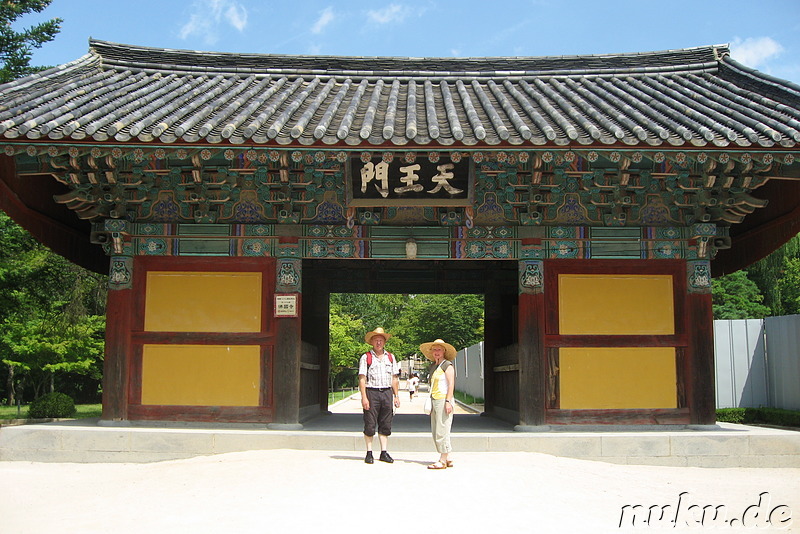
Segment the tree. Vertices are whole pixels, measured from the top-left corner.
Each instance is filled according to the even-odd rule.
[[[48,7],[52,0],[1,0],[0,5],[0,68],[0,83],[5,83],[41,70],[47,67],[31,67],[30,63],[33,49],[40,48],[43,44],[53,40],[59,31],[62,19],[54,18],[42,23],[27,28],[20,32],[15,31],[12,27],[12,23],[20,17],[31,12],[41,12]]]
[[[331,294],[331,306],[335,303],[340,305],[347,314],[360,321],[366,329],[364,333],[379,326],[391,331],[399,318],[402,314],[408,300],[408,296],[401,294]]]
[[[788,312],[783,307],[784,298],[782,293],[788,289],[787,285],[780,283],[787,259],[800,257],[800,236],[795,236],[782,246],[766,257],[747,268],[748,277],[755,282],[764,297],[763,303],[771,310],[771,315],[781,315]]]
[[[336,387],[344,384],[348,379],[355,380],[356,373],[346,371],[357,366],[359,355],[365,350],[365,345],[361,343],[363,334],[362,321],[345,312],[341,304],[331,299],[330,311],[329,341],[330,377],[332,386]]]
[[[414,295],[392,294],[332,294],[330,301],[330,355],[332,380],[346,375],[345,369],[355,367],[361,354],[369,348],[363,341],[364,334],[380,325],[393,335],[387,342],[386,348],[400,360],[407,359],[418,352],[419,344],[441,338],[459,348],[470,346],[483,339],[483,318],[484,304],[482,295]]]
[[[755,283],[749,279],[745,271],[741,270],[712,281],[712,305],[714,319],[737,319],[762,318],[769,315],[770,309],[762,304],[763,297]]]
[[[781,278],[778,280],[778,284],[781,297],[781,306],[784,314],[800,314],[800,258],[795,257],[791,258],[785,258],[784,263],[784,267]]]
[[[417,295],[410,299],[408,306],[404,309],[399,328],[403,336],[416,349],[422,343],[440,338],[459,349],[470,346],[483,340],[484,308],[484,300],[481,295],[467,294],[455,295]]]
[[[77,375],[92,377],[95,397],[101,376],[100,364],[102,360],[106,287],[107,277],[86,271],[54,253],[36,241],[5,214],[0,211],[0,357],[5,369],[5,399],[12,405],[29,385],[33,388],[34,397],[59,385],[64,389],[70,389],[69,379]],[[58,379],[65,379],[63,384],[58,384]]]

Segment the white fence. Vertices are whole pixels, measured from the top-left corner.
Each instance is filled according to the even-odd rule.
[[[484,364],[483,341],[477,344],[459,351],[455,360],[456,382],[456,389],[477,398],[484,398]]]
[[[740,407],[769,407],[796,410],[800,410],[800,315],[762,319],[714,321],[716,401],[717,408]],[[483,379],[483,342],[458,352],[455,362],[457,380],[455,388],[479,398],[484,398]]]
[[[769,407],[796,410],[800,410],[800,314],[755,320],[714,321],[717,408],[738,407]]]

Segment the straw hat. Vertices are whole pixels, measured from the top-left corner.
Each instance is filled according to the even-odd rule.
[[[371,345],[371,339],[376,335],[380,335],[384,337],[387,342],[392,335],[384,331],[383,327],[377,327],[374,331],[368,332],[365,336],[365,342]]]
[[[452,362],[456,357],[457,351],[452,345],[445,342],[441,339],[436,339],[435,341],[421,344],[419,348],[426,358],[433,361],[432,350],[434,346],[442,346],[445,350],[444,358]]]

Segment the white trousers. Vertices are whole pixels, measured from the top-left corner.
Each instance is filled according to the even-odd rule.
[[[452,452],[450,436],[453,418],[453,412],[447,414],[445,406],[445,399],[432,399],[431,424],[431,429],[436,451],[441,454]]]

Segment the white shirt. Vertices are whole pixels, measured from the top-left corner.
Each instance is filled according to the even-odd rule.
[[[392,357],[393,361],[389,360],[387,351],[381,356],[376,355],[373,350],[372,352],[372,364],[368,369],[367,362],[367,353],[363,354],[359,363],[359,375],[364,375],[366,378],[366,387],[371,388],[385,388],[392,387],[393,376],[400,374],[399,364],[394,356]]]

